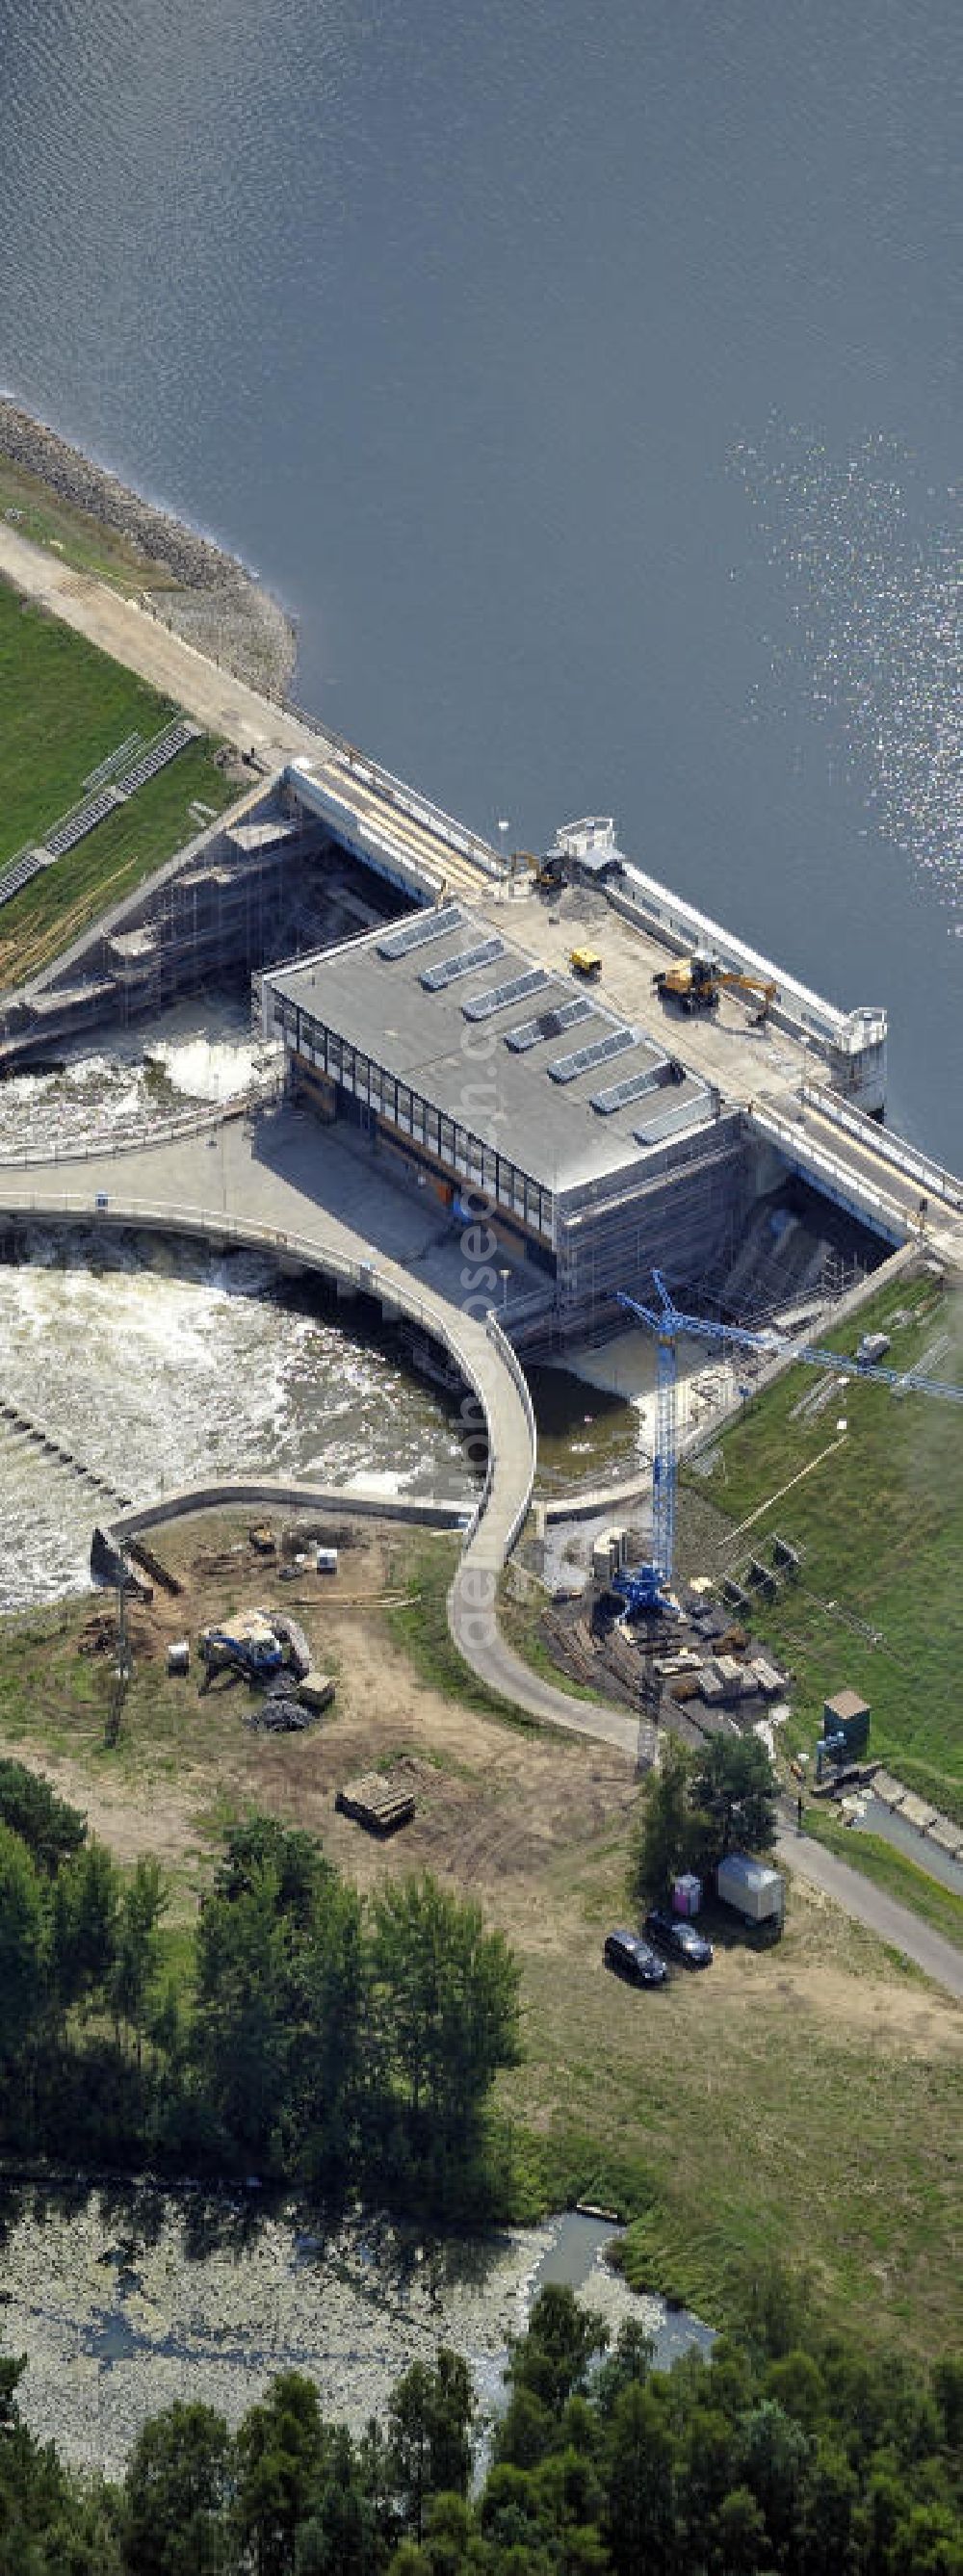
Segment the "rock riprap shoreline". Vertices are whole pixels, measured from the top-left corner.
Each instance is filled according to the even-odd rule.
[[[283,693],[295,665],[296,639],[291,619],[236,558],[138,494],[8,398],[0,397],[0,456],[41,482],[57,499],[124,539],[146,565],[161,568],[171,586],[144,593],[144,603],[200,650],[227,665],[248,683],[276,695]]]
[[[135,2195],[88,2192],[68,2207],[28,2188],[5,2195],[3,2348],[29,2362],[17,2396],[26,2420],[38,2438],[55,2440],[65,2460],[118,2476],[144,2418],[177,2400],[206,2402],[236,2423],[282,2367],[306,2371],[318,2385],[322,2411],[360,2433],[372,2413],[384,2413],[391,2387],[415,2359],[433,2360],[439,2340],[462,2353],[474,2369],[483,2408],[498,2402],[505,2345],[525,2325],[535,2272],[554,2242],[554,2224],[502,2231],[481,2242],[430,2244],[388,2224],[348,2223],[323,2241],[295,2211],[266,2215],[251,2203],[151,2192]],[[603,2312],[613,2334],[628,2313],[655,2329],[661,2303],[634,2296],[619,2277],[597,2264],[581,2296]]]

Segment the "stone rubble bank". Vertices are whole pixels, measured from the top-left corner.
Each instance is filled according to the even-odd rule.
[[[483,2412],[499,2403],[506,2343],[525,2326],[535,2272],[555,2238],[553,2224],[501,2231],[482,2242],[431,2246],[388,2224],[342,2224],[327,2241],[306,2232],[295,2211],[265,2216],[249,2203],[146,2193],[140,2210],[92,2189],[68,2212],[25,2190],[5,2212],[3,2343],[7,2351],[28,2356],[17,2402],[37,2437],[55,2440],[65,2460],[118,2477],[144,2418],[177,2400],[206,2402],[236,2423],[281,2368],[299,2368],[315,2379],[323,2412],[361,2432],[372,2413],[384,2414],[392,2385],[416,2358],[432,2362],[441,2340],[472,2363]],[[654,2328],[660,2303],[634,2296],[619,2278],[597,2263],[582,2296],[602,2310],[612,2334],[627,2313]]]
[[[39,479],[57,498],[120,536],[151,565],[162,568],[175,587],[144,594],[143,603],[200,650],[225,664],[249,684],[282,695],[294,668],[297,641],[291,620],[237,559],[133,491],[7,397],[0,397],[0,456]]]

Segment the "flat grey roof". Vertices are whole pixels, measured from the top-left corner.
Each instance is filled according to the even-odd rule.
[[[400,958],[386,959],[378,952],[384,929],[336,951],[269,972],[266,987],[316,1017],[522,1169],[543,1188],[561,1191],[616,1172],[640,1159],[639,1127],[653,1145],[688,1123],[699,1124],[710,1114],[704,1086],[693,1076],[604,1116],[591,1107],[593,1093],[668,1061],[668,1050],[639,1032],[609,1065],[593,1063],[568,1082],[551,1079],[549,1066],[629,1025],[606,1004],[604,990],[553,970],[539,991],[477,1021],[464,1008],[538,964],[499,923],[501,955],[439,989],[427,989],[421,977],[472,946],[492,925],[464,908],[455,930]],[[592,1015],[581,1020],[576,1034],[548,1036],[521,1054],[505,1045],[507,1032],[573,999],[577,992],[592,1002]]]

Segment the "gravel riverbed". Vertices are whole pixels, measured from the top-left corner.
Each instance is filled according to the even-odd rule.
[[[208,2402],[235,2424],[280,2368],[295,2367],[315,2379],[323,2411],[359,2432],[372,2413],[383,2412],[393,2383],[416,2358],[432,2360],[440,2340],[464,2355],[473,2367],[484,2413],[498,2405],[507,2340],[523,2329],[533,2294],[571,2220],[500,2231],[483,2239],[430,2242],[388,2223],[343,2223],[326,2239],[295,2209],[265,2214],[249,2194],[237,2200],[141,2190],[125,2193],[79,2188],[70,2198],[30,2187],[8,2189],[3,2198],[3,2342],[7,2351],[28,2357],[19,2404],[37,2437],[55,2440],[65,2459],[118,2476],[144,2417],[177,2400]],[[587,2237],[580,2295],[603,2314],[613,2336],[629,2314],[656,2331],[664,2313],[658,2300],[637,2297],[604,2262],[599,2230]]]

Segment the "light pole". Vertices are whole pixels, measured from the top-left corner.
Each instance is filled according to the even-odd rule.
[[[502,1267],[499,1272],[502,1282],[502,1310],[503,1318],[507,1311],[508,1284],[511,1276],[511,1270],[507,1267]]]
[[[504,871],[505,857],[505,839],[510,827],[509,818],[499,817],[497,821],[497,830],[499,835],[501,863]]]

